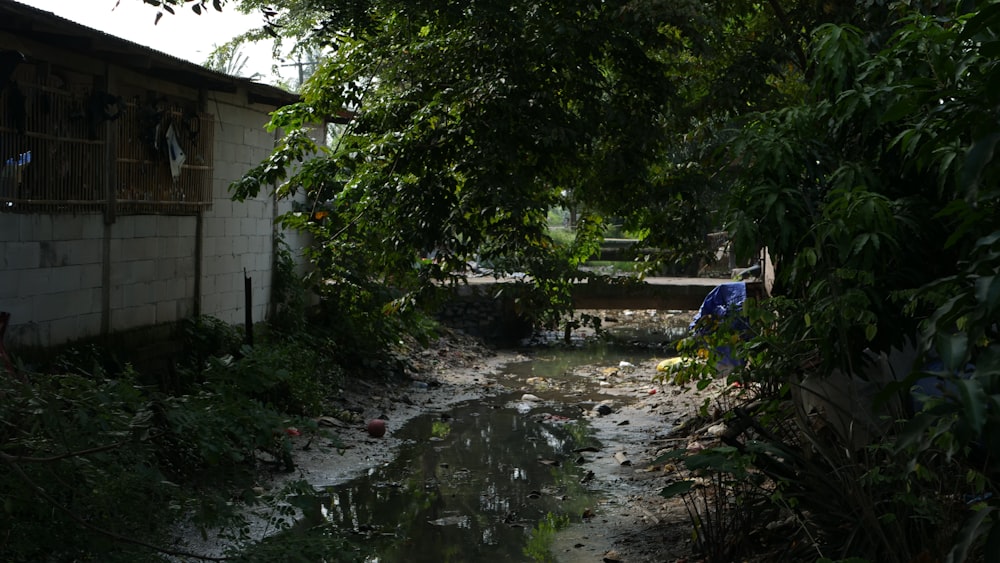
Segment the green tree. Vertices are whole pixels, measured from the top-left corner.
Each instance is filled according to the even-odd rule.
[[[210,69],[225,73],[231,76],[238,76],[247,78],[251,80],[259,80],[263,76],[258,72],[248,75],[245,72],[249,59],[247,55],[240,50],[240,46],[236,43],[230,42],[220,46],[216,44],[209,58],[205,61],[204,66]]]
[[[730,226],[746,252],[764,241],[779,264],[780,315],[770,317],[773,332],[750,346],[756,366],[747,378],[773,377],[784,385],[797,385],[801,374],[823,375],[834,369],[859,375],[873,354],[914,343],[922,353],[916,364],[900,373],[906,380],[884,392],[899,390],[908,405],[910,385],[923,378],[937,387],[900,435],[887,437],[887,447],[858,458],[843,442],[831,445],[849,453],[828,458],[829,464],[802,461],[791,488],[807,510],[823,510],[857,522],[861,532],[826,547],[881,561],[907,561],[923,552],[934,558],[957,562],[996,552],[1000,539],[995,500],[997,494],[996,433],[997,306],[1000,299],[997,204],[997,164],[992,154],[1000,134],[995,89],[1000,6],[993,2],[895,3],[891,25],[822,25],[813,30],[807,95],[802,102],[751,116],[736,138],[734,156],[739,165]],[[818,472],[839,477],[824,482],[827,500],[815,505]],[[955,489],[968,491],[969,509],[956,511],[951,495]],[[786,450],[786,460],[802,459]]]
[[[566,279],[575,275],[575,265],[592,253],[604,230],[602,217],[623,217],[627,230],[644,233],[645,243],[660,247],[667,262],[694,260],[704,252],[704,234],[722,225],[718,216],[731,162],[723,150],[742,114],[801,98],[803,89],[795,85],[807,71],[802,48],[805,38],[791,32],[835,16],[801,3],[794,10],[745,2],[634,2],[620,6],[576,0],[563,2],[344,2],[329,6],[289,0],[270,12],[273,23],[305,43],[328,46],[331,54],[303,90],[303,102],[276,113],[273,124],[289,133],[272,158],[254,170],[235,188],[238,199],[256,194],[261,186],[280,182],[279,196],[303,192],[313,204],[309,212],[286,216],[286,226],[307,229],[322,243],[312,254],[321,271],[341,271],[329,279],[391,281],[398,290],[418,289],[429,280],[446,278],[472,260],[488,262],[501,271],[527,270],[552,297],[565,297]],[[576,243],[556,253],[545,224],[548,211],[569,199],[586,211]],[[302,129],[319,118],[341,114],[346,107],[353,121],[333,150],[315,146]],[[414,257],[435,249],[438,260],[415,270]],[[241,9],[260,9],[260,2],[241,2]]]

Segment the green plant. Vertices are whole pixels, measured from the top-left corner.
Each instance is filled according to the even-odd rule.
[[[187,354],[187,358],[181,358],[178,364],[183,368],[189,368],[197,374],[206,368],[210,358],[232,356],[238,353],[243,340],[243,334],[239,328],[208,315],[183,319],[180,323],[180,334],[182,346]]]
[[[308,291],[298,270],[293,251],[281,234],[275,240],[275,255],[271,299],[274,310],[270,323],[273,328],[284,332],[293,333],[305,330],[307,321],[306,306]]]
[[[238,343],[238,333],[212,318],[189,321],[186,333],[194,349],[192,368],[179,368],[182,383],[161,388],[142,384],[143,376],[127,365],[109,373],[97,358],[109,357],[108,351],[94,347],[63,355],[54,374],[23,372],[24,378],[0,378],[0,498],[4,498],[4,536],[0,541],[0,559],[14,561],[61,559],[132,561],[161,554],[182,557],[201,557],[170,546],[178,524],[221,535],[236,548],[252,545],[257,539],[250,533],[250,520],[259,518],[278,526],[288,526],[289,495],[301,495],[301,488],[258,497],[252,488],[267,467],[288,470],[295,464],[287,431],[316,432],[315,423],[300,414],[317,412],[329,386],[339,381],[340,369],[326,358],[323,340],[300,334],[295,338],[266,332],[256,348],[235,349],[236,355],[224,354]],[[149,511],[150,502],[163,509]]]
[[[774,482],[768,480],[764,474],[753,470],[753,454],[731,446],[718,446],[690,454],[682,449],[673,451],[657,459],[657,463],[681,458],[693,478],[676,481],[662,490],[660,495],[667,499],[677,496],[682,498],[692,524],[692,538],[698,552],[712,562],[731,561],[749,552],[750,535],[758,529],[756,522],[767,518],[771,505],[769,499],[774,489]]]
[[[792,397],[806,378],[821,379],[835,373],[847,388],[863,387],[872,364],[915,342],[924,353],[914,366],[898,366],[901,383],[885,385],[875,405],[911,404],[910,386],[925,377],[937,378],[943,385],[924,400],[917,416],[897,411],[906,429],[897,435],[892,424],[882,423],[883,435],[862,446],[822,426],[823,415],[815,412],[797,421],[798,436],[777,433],[778,416],[754,429],[767,443],[781,448],[780,458],[757,457],[754,464],[769,463],[781,482],[783,497],[805,505],[815,497],[831,499],[823,508],[812,506],[809,525],[824,554],[903,562],[918,557],[958,561],[977,557],[1000,542],[1000,533],[994,533],[996,472],[992,439],[996,406],[992,404],[996,297],[996,161],[987,157],[996,146],[995,93],[991,88],[1000,19],[997,5],[944,2],[933,8],[896,6],[898,18],[887,31],[844,24],[826,24],[814,28],[809,96],[801,103],[755,116],[737,137],[736,148],[742,165],[730,227],[741,250],[750,255],[763,243],[780,266],[776,287],[782,299],[759,310],[757,335],[744,352],[750,366],[748,381],[772,382],[777,398]],[[850,532],[818,514],[834,514],[853,523]],[[870,416],[871,404],[854,404],[856,423]],[[967,505],[954,501],[967,495],[979,500]]]
[[[564,515],[556,515],[548,512],[545,517],[539,522],[531,532],[527,544],[524,549],[524,553],[534,561],[540,563],[550,563],[555,561],[555,559],[549,550],[557,531],[566,527],[570,521],[568,516]]]

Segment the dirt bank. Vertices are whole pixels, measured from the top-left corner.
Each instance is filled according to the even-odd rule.
[[[680,499],[667,500],[659,495],[661,489],[680,478],[673,465],[653,462],[664,453],[673,449],[687,446],[687,438],[675,436],[674,427],[690,422],[704,398],[704,394],[653,383],[657,362],[654,358],[626,370],[619,370],[612,379],[614,386],[607,391],[622,397],[620,402],[611,404],[612,412],[604,416],[592,413],[587,417],[602,447],[598,452],[584,454],[583,467],[594,476],[587,482],[590,488],[599,492],[602,499],[593,510],[557,536],[551,552],[560,563],[592,562],[657,563],[689,560],[692,556],[691,531],[687,513]]]

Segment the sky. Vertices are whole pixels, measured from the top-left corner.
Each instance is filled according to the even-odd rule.
[[[52,13],[69,20],[151,48],[197,64],[203,64],[216,45],[220,45],[253,27],[261,27],[263,20],[260,14],[247,15],[237,12],[230,3],[221,13],[210,8],[200,16],[192,13],[189,7],[177,7],[174,15],[166,14],[154,25],[157,9],[139,0],[102,0],[15,0],[21,3]],[[262,81],[273,82],[270,71],[272,62],[270,45],[260,44],[240,50],[249,58],[245,74],[259,72],[266,77]]]

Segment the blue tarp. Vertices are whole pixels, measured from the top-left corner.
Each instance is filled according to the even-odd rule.
[[[725,324],[731,329],[741,333],[750,328],[742,314],[742,306],[746,298],[746,284],[742,282],[732,282],[722,284],[713,289],[705,298],[688,328],[696,334],[704,335],[716,330],[720,325]],[[722,356],[721,364],[737,365],[739,362],[732,354],[731,346],[720,346],[716,351]]]
[[[697,330],[700,319],[710,317],[719,322],[730,317],[731,314],[741,311],[743,303],[746,299],[746,284],[742,282],[733,282],[722,284],[713,289],[705,298],[689,327],[692,330]],[[732,316],[731,320],[737,323],[735,328],[747,328],[742,318]]]

